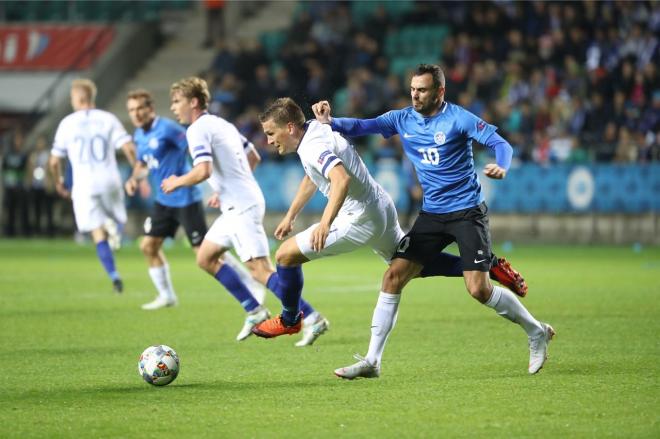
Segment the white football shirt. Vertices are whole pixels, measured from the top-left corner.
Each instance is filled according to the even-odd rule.
[[[206,161],[212,162],[213,172],[208,181],[215,192],[219,194],[222,212],[226,212],[236,209],[240,212],[252,206],[265,203],[263,194],[250,169],[244,150],[244,139],[234,125],[217,116],[204,113],[187,129],[187,139],[190,153],[193,159],[193,166]]]
[[[115,151],[131,140],[131,136],[126,131],[117,117],[107,111],[96,109],[76,111],[63,119],[57,129],[51,153],[57,157],[68,157],[72,167],[73,177],[72,197],[91,196],[107,192],[122,186],[121,180],[117,165]]]
[[[383,190],[381,186],[373,179],[364,163],[353,146],[342,136],[338,133],[333,131],[329,125],[320,123],[313,119],[306,124],[306,131],[297,150],[299,157],[307,175],[323,194],[327,198],[330,192],[330,186],[329,171],[338,164],[342,163],[347,172],[351,177],[348,193],[340,211],[346,212],[353,211],[363,211],[365,205],[376,202]]]

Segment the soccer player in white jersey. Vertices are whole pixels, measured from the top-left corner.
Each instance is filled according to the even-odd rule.
[[[112,281],[114,290],[120,294],[123,289],[123,283],[115,265],[113,254],[108,242],[108,233],[104,225],[109,219],[122,226],[127,221],[121,180],[116,161],[115,150],[122,149],[132,167],[135,162],[135,148],[130,136],[117,118],[111,113],[95,108],[96,86],[90,79],[78,79],[73,81],[70,92],[71,102],[74,112],[63,119],[57,129],[49,163],[55,181],[57,193],[65,197],[70,196],[64,186],[61,159],[68,156],[73,172],[73,185],[71,195],[77,228],[81,232],[90,232],[96,247],[98,258]]]
[[[207,230],[203,207],[201,201],[201,191],[195,186],[180,189],[173,194],[165,195],[160,188],[161,181],[170,175],[187,173],[191,168],[188,162],[186,131],[180,124],[167,118],[156,116],[152,95],[145,89],[129,91],[127,98],[127,110],[132,123],[136,128],[133,139],[137,147],[137,160],[131,176],[125,183],[125,188],[128,195],[133,196],[137,190],[139,182],[151,174],[155,195],[154,209],[144,223],[144,236],[140,243],[140,248],[145,256],[149,267],[149,275],[159,294],[153,301],[141,306],[145,310],[153,310],[176,305],[178,301],[171,278],[169,265],[162,249],[165,238],[174,236],[180,224],[185,231],[192,249],[196,253]],[[262,286],[254,281],[247,270],[228,252],[225,256],[225,262],[234,268],[250,289],[259,302],[263,302],[264,291]],[[244,140],[244,149],[249,161],[256,165],[260,158],[250,141]]]
[[[197,264],[222,284],[241,304],[248,315],[243,329],[249,328],[267,319],[270,314],[254,298],[246,286],[231,268],[218,258],[233,247],[255,279],[270,289],[280,299],[286,282],[273,268],[270,261],[268,242],[262,223],[265,211],[264,197],[250,169],[243,151],[242,137],[234,125],[206,111],[210,96],[206,82],[201,78],[193,77],[182,79],[171,86],[171,109],[181,123],[190,125],[187,131],[188,148],[193,159],[192,171],[180,176],[172,175],[163,181],[161,187],[165,193],[173,193],[177,188],[194,185],[205,180],[209,182],[220,202],[221,215],[213,224],[203,240],[197,255]],[[327,321],[306,302],[302,301],[301,306],[319,330],[295,344],[301,346],[312,344],[327,328]]]
[[[252,329],[256,335],[266,338],[295,333],[301,330],[301,316],[305,313],[299,310],[298,304],[302,293],[303,277],[301,265],[311,260],[350,252],[364,246],[369,246],[386,261],[392,256],[399,240],[403,235],[392,199],[372,177],[354,148],[344,137],[332,131],[329,125],[322,124],[314,120],[307,122],[300,107],[290,98],[279,98],[259,116],[269,144],[274,145],[280,154],[297,153],[305,170],[306,175],[301,182],[297,193],[287,213],[276,229],[275,238],[284,239],[293,229],[294,222],[298,214],[318,189],[327,197],[328,201],[319,222],[285,241],[276,252],[277,269],[282,279],[286,279],[287,287],[282,297],[283,310],[281,315],[263,322]]]

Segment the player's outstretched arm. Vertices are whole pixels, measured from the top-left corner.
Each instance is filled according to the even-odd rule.
[[[161,184],[161,188],[164,193],[168,194],[180,187],[187,186],[192,186],[206,180],[211,176],[212,170],[212,166],[210,161],[204,161],[206,162],[201,162],[194,166],[187,174],[180,176],[175,176],[173,175],[163,180]]]
[[[288,236],[292,230],[296,217],[312,197],[318,188],[306,174],[302,179],[296,194],[285,216],[277,227],[274,234],[277,239],[281,240]]]
[[[310,238],[312,247],[317,252],[323,249],[330,230],[330,226],[336,217],[344,202],[348,193],[349,186],[351,178],[346,171],[343,164],[339,163],[331,169],[328,175],[330,180],[330,193],[328,198],[328,202],[325,208],[318,226],[312,233]]]

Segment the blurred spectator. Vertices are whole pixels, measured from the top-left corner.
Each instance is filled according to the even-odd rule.
[[[34,150],[30,154],[28,158],[27,173],[27,178],[32,215],[34,232],[39,235],[44,234],[49,237],[53,237],[55,233],[55,229],[53,219],[53,207],[56,198],[54,192],[54,186],[50,172],[48,172],[48,161],[50,154],[47,145],[46,136],[40,135],[37,139]]]
[[[5,235],[12,238],[18,234],[18,222],[20,226],[23,236],[27,236],[31,233],[29,220],[26,185],[26,174],[28,158],[27,154],[24,148],[24,136],[21,130],[17,129],[14,132],[10,147],[4,156],[2,162],[2,178],[4,190],[4,197],[3,201],[5,214],[4,231]]]
[[[206,13],[206,27],[205,38],[202,44],[204,48],[210,48],[215,46],[218,42],[223,40],[225,29],[224,16],[225,0],[204,0],[204,5]]]

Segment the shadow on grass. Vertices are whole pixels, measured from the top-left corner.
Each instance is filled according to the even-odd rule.
[[[98,401],[106,399],[112,399],[138,395],[154,395],[150,392],[165,392],[169,395],[183,395],[193,393],[197,396],[209,393],[215,394],[222,393],[234,393],[280,391],[290,391],[303,388],[328,388],[335,387],[337,380],[333,377],[328,376],[328,379],[298,380],[284,380],[267,382],[245,381],[222,381],[218,380],[207,382],[175,382],[166,386],[155,386],[138,382],[134,385],[125,385],[89,386],[76,388],[33,390],[13,395],[7,395],[6,402],[10,404],[16,402],[41,404],[45,401],[53,401],[74,400],[79,402],[84,401]]]

